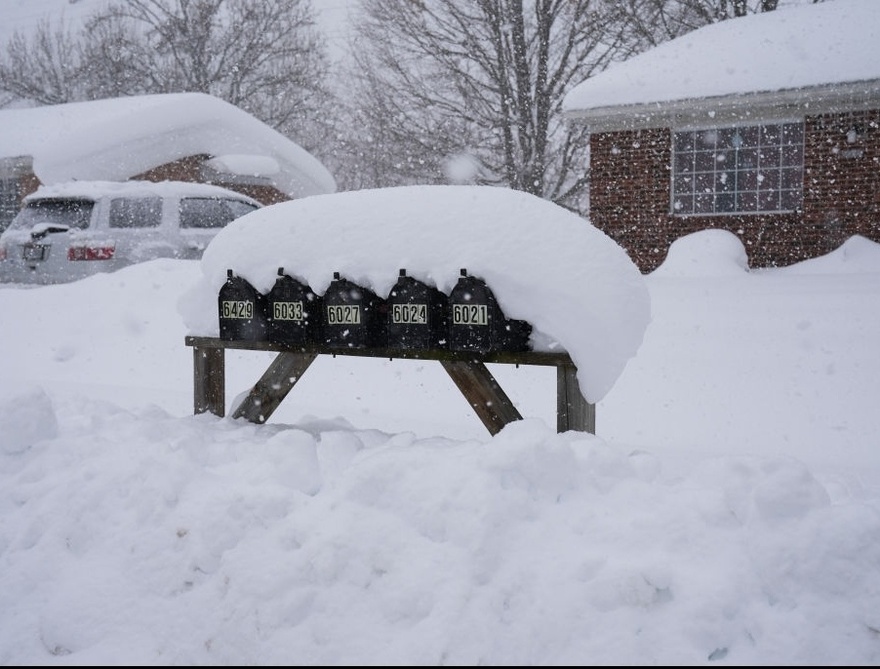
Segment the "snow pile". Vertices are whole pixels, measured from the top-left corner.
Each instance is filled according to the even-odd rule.
[[[611,388],[629,358],[636,353],[650,318],[650,300],[644,278],[623,249],[583,218],[548,201],[519,191],[480,186],[415,186],[338,193],[272,205],[238,219],[221,231],[207,248],[202,261],[203,281],[180,303],[190,334],[217,336],[219,327],[215,300],[230,268],[264,294],[272,288],[279,268],[323,295],[335,272],[385,298],[398,278],[400,269],[448,294],[463,270],[486,281],[507,317],[529,321],[535,330],[532,340],[534,350],[566,350],[577,367],[580,389],[588,401],[597,402]]]

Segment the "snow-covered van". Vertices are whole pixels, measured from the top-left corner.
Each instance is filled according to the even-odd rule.
[[[198,259],[217,232],[233,220],[260,207],[260,203],[239,193],[213,185],[182,182],[148,182],[144,181],[106,182],[75,181],[40,188],[24,199],[23,207],[0,237],[0,282],[45,284],[67,282],[102,272],[110,272],[125,266],[157,258]]]

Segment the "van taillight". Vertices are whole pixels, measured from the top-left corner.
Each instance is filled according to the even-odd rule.
[[[111,246],[73,246],[68,249],[67,255],[67,259],[71,261],[82,261],[105,260],[109,260],[114,257],[115,247]]]
[[[0,261],[5,261],[7,258],[7,250],[5,246],[0,246]]]

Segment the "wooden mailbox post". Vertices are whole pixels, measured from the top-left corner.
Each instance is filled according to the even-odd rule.
[[[194,373],[194,410],[196,414],[209,412],[221,417],[225,416],[225,349],[234,349],[272,352],[277,353],[265,372],[238,406],[233,409],[232,416],[260,424],[266,422],[318,355],[349,355],[366,357],[438,360],[490,433],[496,434],[509,423],[523,418],[486,367],[487,363],[552,366],[557,368],[557,433],[572,430],[595,433],[595,405],[586,402],[579,389],[575,367],[567,353],[531,352],[496,352],[485,354],[439,350],[411,350],[384,348],[339,349],[320,346],[291,346],[265,341],[247,341],[229,340],[212,337],[186,336],[186,345],[193,347]]]

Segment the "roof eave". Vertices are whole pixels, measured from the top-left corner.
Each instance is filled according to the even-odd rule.
[[[831,84],[776,91],[747,93],[651,103],[600,107],[589,109],[573,109],[564,113],[569,122],[585,125],[591,133],[666,127],[700,126],[772,120],[784,120],[813,115],[880,108],[880,79],[838,84]]]

